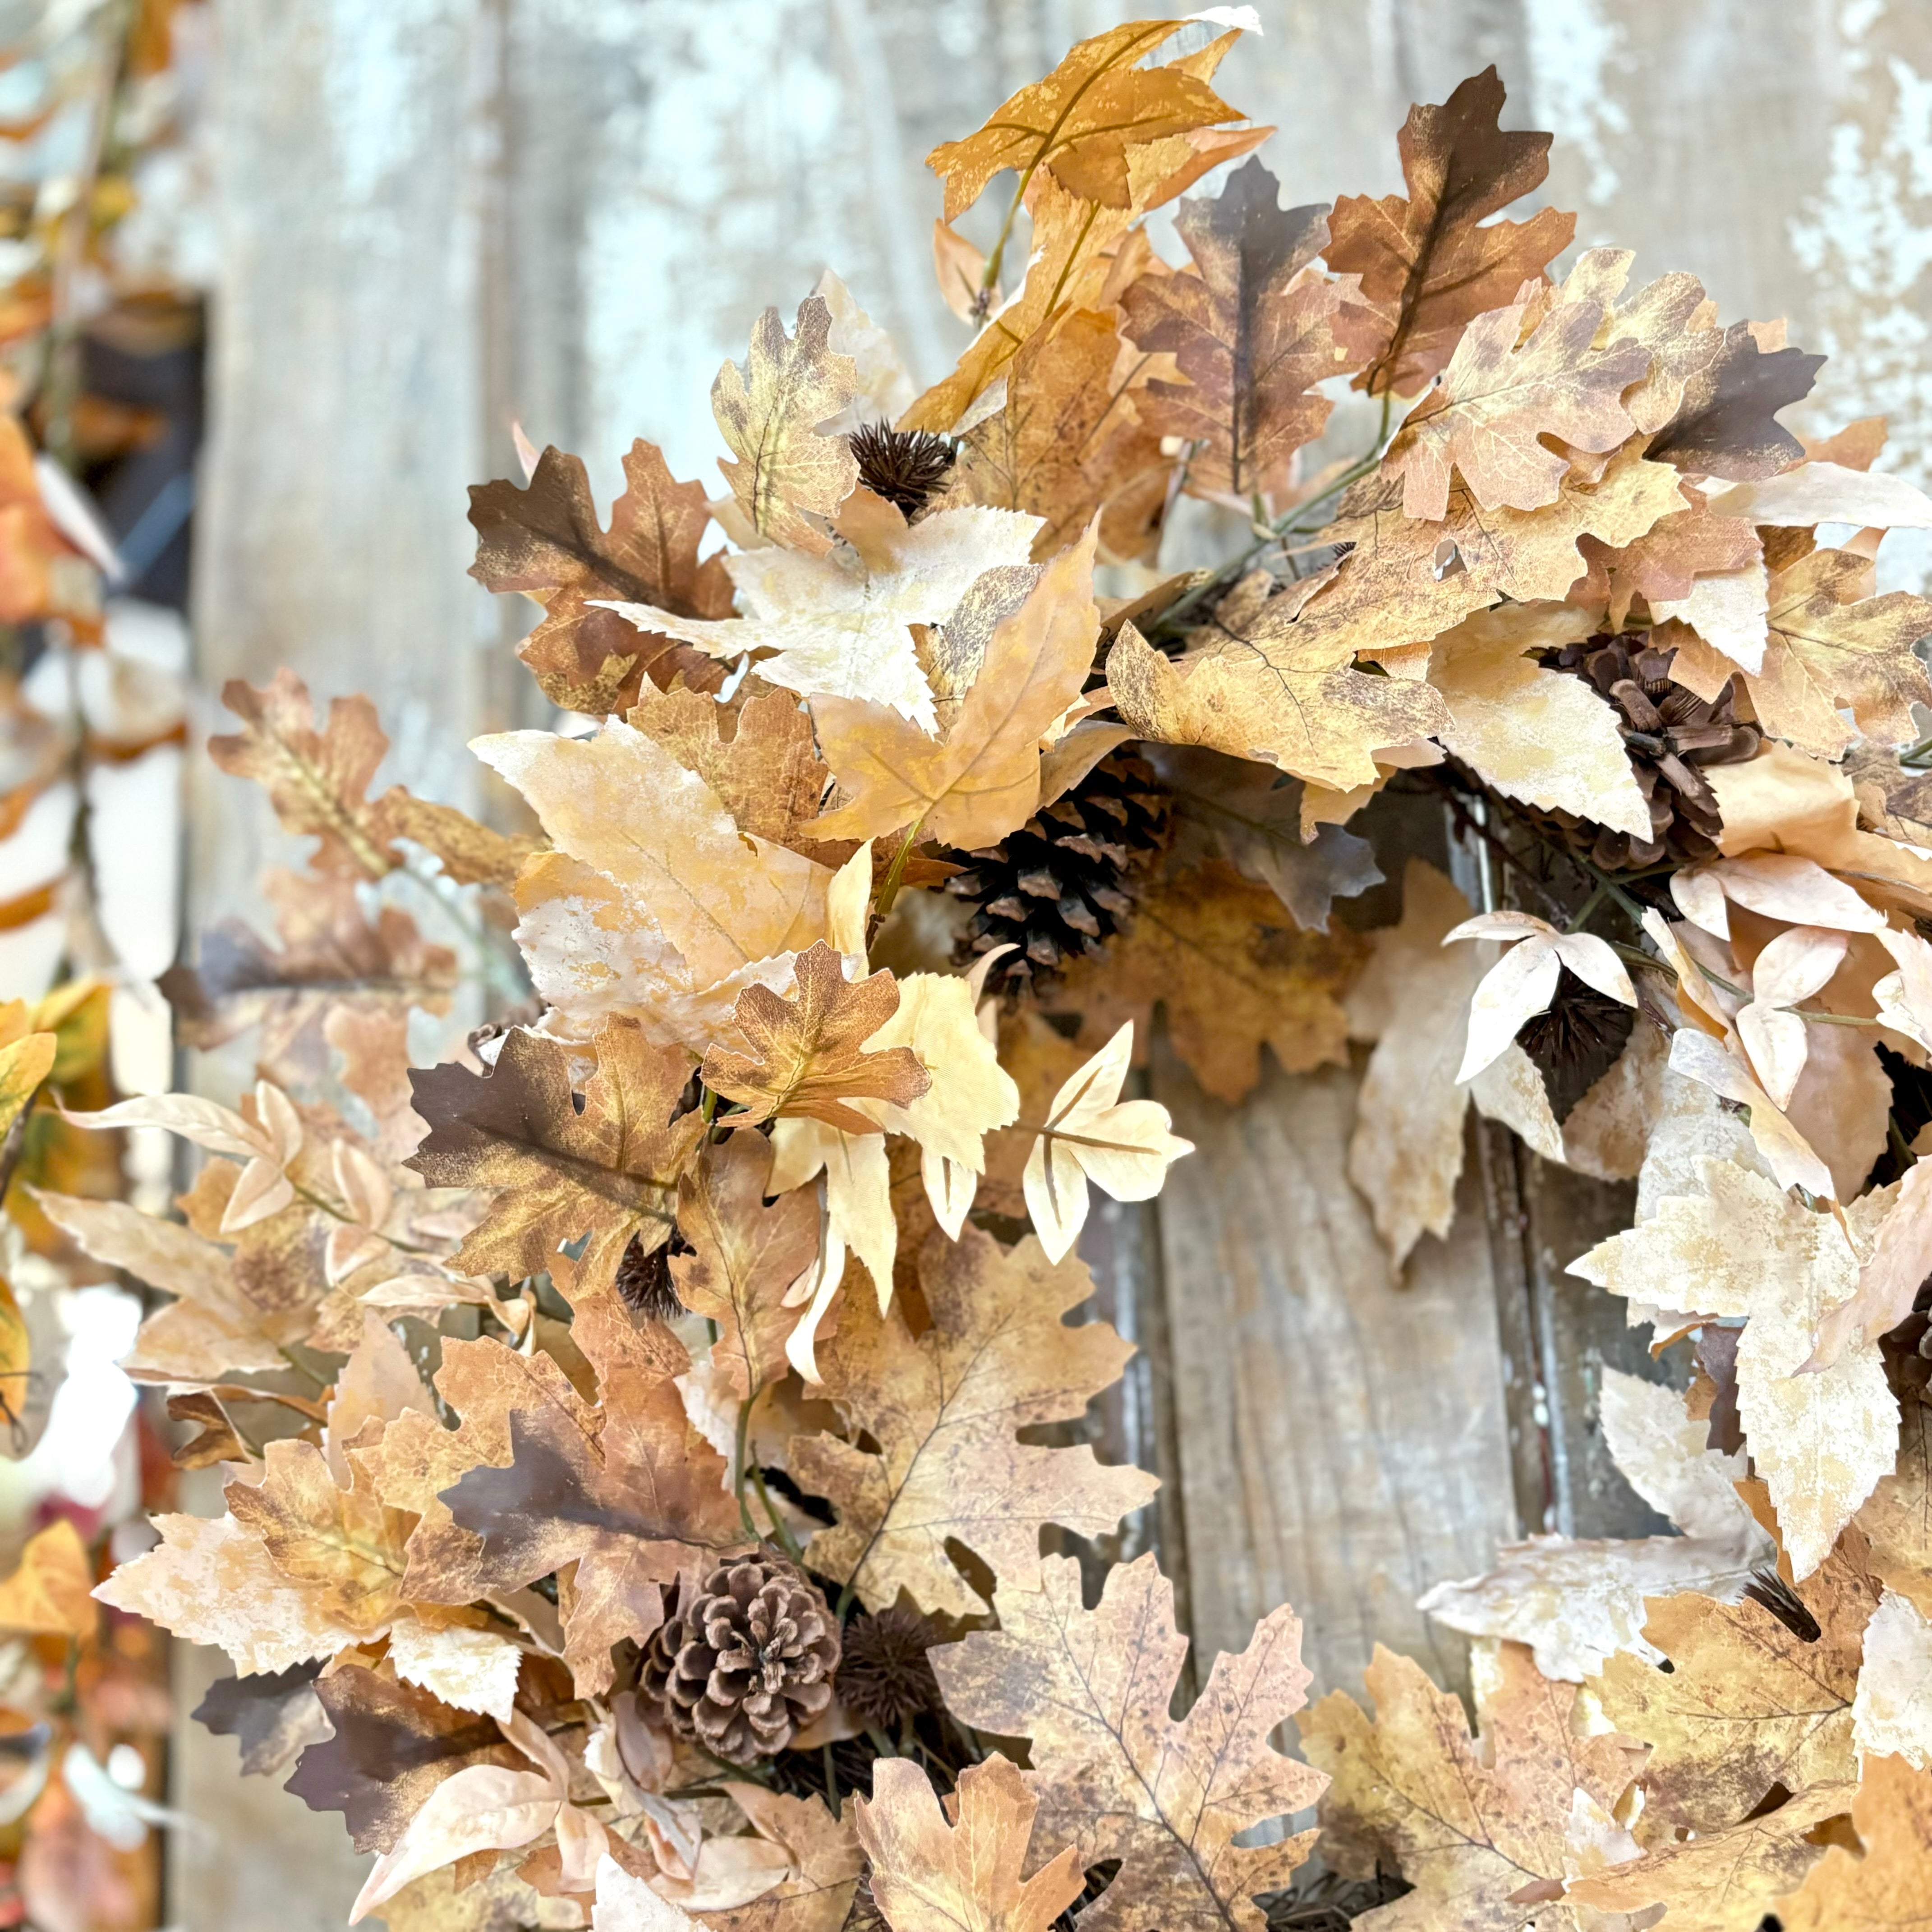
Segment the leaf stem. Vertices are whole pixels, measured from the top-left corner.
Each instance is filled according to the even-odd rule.
[[[740,1406],[736,1423],[734,1466],[734,1490],[738,1505],[742,1526],[748,1535],[757,1540],[759,1533],[752,1519],[746,1491],[748,1460],[750,1417],[759,1392],[756,1390]]]

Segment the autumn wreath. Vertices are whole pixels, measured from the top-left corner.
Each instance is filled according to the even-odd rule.
[[[174,1222],[50,1192],[44,1209],[85,1250],[166,1291],[128,1365],[201,1428],[179,1460],[230,1468],[224,1516],[174,1517],[98,1594],[234,1660],[202,1714],[378,1856],[358,1906],[400,1928],[535,1924],[758,1932],[1102,1927],[1620,1928],[1895,1927],[1932,1897],[1932,1538],[1924,1402],[1932,1106],[1932,782],[1917,771],[1932,603],[1875,585],[1883,532],[1932,526],[1932,500],[1874,470],[1880,424],[1806,444],[1777,422],[1817,368],[1773,323],[1724,325],[1688,274],[1628,291],[1628,253],[1596,248],[1552,280],[1573,218],[1493,218],[1543,181],[1549,136],[1500,131],[1494,70],[1412,112],[1400,137],[1406,194],[1288,210],[1213,76],[1236,34],[1157,20],[1107,32],[930,160],[946,185],[938,273],[974,336],[952,374],[915,396],[886,338],[830,277],[786,327],[772,310],[712,389],[729,493],[712,502],[640,440],[607,526],[578,459],[551,449],[473,495],[480,579],[542,606],[521,655],[565,719],[474,746],[535,814],[521,836],[370,783],[386,744],[365,700],[337,700],[320,727],[298,680],[228,691],[242,729],[210,748],[316,845],[305,875],[273,881],[282,942],[226,928],[169,984],[190,1041],[260,1030],[260,1080],[238,1108],[167,1096],[83,1118],[170,1128],[209,1152]],[[1637,1222],[1575,1264],[1697,1366],[1690,1390],[1612,1377],[1604,1426],[1630,1480],[1682,1533],[1624,1543],[1536,1537],[1426,1604],[1478,1646],[1477,1720],[1400,1656],[1299,1716],[1299,1760],[1275,1741],[1308,1682],[1284,1606],[1173,1715],[1185,1644],[1153,1556],[1113,1568],[1096,1604],[1043,1530],[1100,1537],[1149,1501],[1154,1479],[1034,1433],[1079,1416],[1131,1352],[1106,1322],[1066,1325],[1092,1286],[1076,1250],[1092,1192],[1144,1200],[1188,1147],[1129,1083],[1157,1005],[1178,1055],[1222,1098],[1370,1042],[1348,1166],[1396,1262],[1450,1224],[1470,1101],[1548,1160],[1638,1184]],[[516,945],[482,980],[498,1010],[462,1058],[406,1076],[408,1008],[448,1006],[458,963],[374,888],[423,884]],[[1409,862],[1397,922],[1359,929],[1331,914],[1379,876],[1362,832],[1394,793],[1448,818],[1457,869]],[[1219,568],[1153,569],[1182,496],[1232,542]],[[988,252],[954,227],[1000,174],[1018,180]],[[1157,255],[1144,217],[1238,160],[1174,216],[1186,262]],[[1256,1830],[1319,1804],[1319,1833]]]

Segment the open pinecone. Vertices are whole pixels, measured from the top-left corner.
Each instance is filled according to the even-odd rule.
[[[1645,633],[1599,635],[1562,647],[1552,667],[1587,678],[1622,714],[1622,734],[1634,775],[1648,803],[1653,831],[1646,840],[1556,809],[1538,814],[1556,826],[1570,848],[1605,872],[1636,870],[1657,863],[1666,856],[1682,864],[1715,856],[1722,824],[1714,794],[1702,775],[1702,767],[1748,759],[1757,751],[1759,733],[1734,716],[1734,684],[1727,684],[1714,703],[1700,698],[1669,675],[1676,652],[1650,648]]]
[[[841,1658],[838,1626],[820,1593],[793,1564],[762,1550],[720,1564],[687,1597],[686,1585],[674,1586],[664,1623],[652,1638],[641,1664],[641,1689],[646,1698],[659,1702],[671,1728],[726,1762],[748,1766],[788,1748],[795,1732],[821,1714],[831,1701],[832,1676]]]
[[[1081,782],[995,846],[968,854],[968,868],[947,879],[945,889],[977,908],[960,944],[962,957],[975,957],[1006,944],[1018,948],[994,965],[986,990],[1016,993],[1054,978],[1064,960],[1097,950],[1132,914],[1136,879],[1166,847],[1170,833],[1168,796],[1150,765],[1132,750],[1120,750],[1100,761]]]

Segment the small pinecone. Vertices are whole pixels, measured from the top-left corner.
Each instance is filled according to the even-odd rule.
[[[638,1236],[633,1235],[620,1259],[615,1279],[616,1291],[628,1309],[642,1318],[670,1322],[687,1312],[679,1298],[670,1269],[670,1244],[662,1243],[646,1252]]]
[[[659,1700],[671,1728],[724,1762],[746,1767],[787,1748],[795,1731],[808,1725],[827,1708],[840,1657],[839,1628],[822,1595],[794,1565],[764,1551],[718,1564],[688,1597],[680,1585],[668,1602],[666,1618],[644,1655],[640,1687],[645,1697]]]
[[[945,890],[977,908],[959,947],[963,957],[976,956],[1006,944],[1018,947],[994,967],[986,990],[1017,993],[1054,978],[1064,961],[1096,951],[1125,923],[1133,908],[1135,880],[1166,848],[1170,832],[1168,796],[1149,764],[1131,751],[1118,751],[1103,760],[1077,785],[994,847],[967,854],[968,868],[946,880]]]
[[[1592,987],[1565,967],[1560,968],[1558,986],[1549,1009],[1528,1021],[1517,1035],[1518,1042],[1544,1075],[1552,1114],[1561,1125],[1588,1090],[1618,1058],[1630,1036],[1636,1016],[1633,1009]]]
[[[866,1724],[890,1732],[911,1718],[939,1706],[939,1689],[926,1653],[936,1639],[932,1628],[919,1612],[896,1604],[874,1615],[856,1618],[845,1629],[836,1688],[845,1707]]]
[[[858,466],[862,485],[895,505],[910,520],[944,484],[954,460],[953,448],[944,438],[926,430],[901,431],[884,423],[864,425],[850,434],[848,442]]]
[[[1641,869],[1667,857],[1679,863],[1694,863],[1715,856],[1722,824],[1715,797],[1700,768],[1745,760],[1754,755],[1760,740],[1757,730],[1735,717],[1733,685],[1727,685],[1714,703],[1700,698],[1669,676],[1675,652],[1651,649],[1643,632],[1612,636],[1601,634],[1563,647],[1553,660],[1553,668],[1587,678],[1622,714],[1622,732],[1634,775],[1648,802],[1653,833],[1644,840],[1558,810],[1543,814],[1556,824],[1572,848],[1606,872]]]

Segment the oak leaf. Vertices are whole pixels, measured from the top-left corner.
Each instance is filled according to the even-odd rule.
[[[1648,532],[1618,548],[1592,536],[1582,537],[1579,546],[1590,568],[1568,592],[1570,601],[1592,611],[1601,605],[1612,626],[1622,627],[1636,598],[1642,597],[1654,615],[1676,616],[1696,628],[1700,615],[1709,622],[1708,607],[1690,608],[1698,585],[1719,580],[1730,584],[1748,572],[1758,590],[1766,588],[1760,539],[1748,520],[1714,514],[1702,502],[1662,515]],[[1745,668],[1755,669],[1761,661],[1762,626],[1759,653],[1745,662]],[[1718,638],[1706,640],[1728,650]]]
[[[1825,358],[1788,347],[1761,350],[1750,322],[1738,322],[1724,332],[1720,350],[1687,382],[1678,407],[1649,446],[1651,456],[1688,472],[1741,482],[1769,478],[1804,455],[1803,445],[1774,420],[1777,411],[1808,396]]]
[[[1859,732],[1882,745],[1906,744],[1917,739],[1912,704],[1932,704],[1932,685],[1912,646],[1932,629],[1932,601],[1900,590],[1867,597],[1870,562],[1851,550],[1814,550],[1773,577],[1768,594],[1767,640],[1761,670],[1745,680],[1760,722],[1767,731],[1813,754],[1834,758],[1851,743],[1855,733],[1838,714],[1850,710]]]
[[[1082,1013],[1083,1044],[1100,1045],[1131,1018],[1143,1043],[1149,1039],[1153,1007],[1163,1004],[1174,1047],[1208,1093],[1238,1104],[1262,1078],[1262,1046],[1268,1045],[1284,1072],[1299,1072],[1346,1058],[1346,1019],[1338,998],[1366,950],[1363,940],[1345,928],[1324,934],[1292,931],[1276,897],[1220,860],[1148,883],[1139,900],[1132,931],[1096,958],[1076,962],[1051,997],[1054,1006]]]
[[[1174,225],[1195,263],[1195,273],[1143,274],[1122,296],[1126,332],[1142,351],[1172,354],[1184,382],[1154,380],[1148,384],[1144,414],[1153,430],[1190,440],[1189,482],[1245,500],[1286,489],[1294,452],[1321,433],[1333,406],[1314,386],[1360,361],[1336,338],[1348,296],[1343,286],[1310,267],[1328,242],[1326,210],[1318,205],[1283,211],[1277,206],[1278,181],[1256,158],[1228,176],[1217,198],[1183,202]]]
[[[1867,1760],[1850,1810],[1862,1850],[1856,1855],[1840,1844],[1832,1844],[1796,1894],[1778,1901],[1775,1916],[1787,1932],[1894,1932],[1924,1913],[1924,1901],[1932,1893],[1932,1771],[1916,1770],[1900,1758],[1886,1756]]]
[[[1178,63],[1143,69],[1138,64],[1185,23],[1180,18],[1131,22],[1077,44],[1049,75],[1010,96],[977,134],[934,148],[926,164],[946,182],[944,220],[950,224],[971,206],[995,174],[1009,168],[1021,175],[1023,188],[1040,169],[1050,170],[1070,194],[1120,208],[1130,206],[1127,148],[1242,118],[1199,78]]]
[[[897,982],[884,969],[855,982],[848,982],[841,957],[822,941],[797,956],[795,998],[786,1000],[764,986],[751,986],[739,995],[735,1010],[736,1029],[753,1049],[748,1054],[718,1044],[707,1048],[700,1071],[706,1087],[743,1105],[742,1124],[750,1126],[779,1115],[811,1117],[848,1133],[872,1132],[877,1123],[854,1103],[872,1100],[902,1106],[914,1101],[932,1085],[932,1076],[909,1048],[896,1045],[868,1051],[866,1043],[892,1019],[901,1002]]]
[[[583,461],[554,448],[545,448],[524,489],[502,479],[471,488],[469,519],[478,533],[477,556],[469,573],[496,592],[523,592],[544,606],[544,620],[518,648],[546,696],[566,710],[587,712],[620,710],[637,693],[645,670],[674,649],[668,634],[641,638],[600,606],[600,600],[618,599],[664,607],[683,617],[722,617],[730,608],[731,587],[721,557],[698,562],[698,548],[711,518],[702,484],[676,483],[656,446],[639,438],[622,459],[626,488],[613,504],[608,530],[601,526]]]
[[[668,1238],[676,1181],[704,1132],[695,1112],[674,1118],[690,1072],[690,1060],[678,1049],[651,1046],[636,1028],[612,1024],[596,1036],[597,1066],[578,1101],[571,1087],[572,1053],[560,1044],[518,1028],[506,1036],[493,1069],[481,1076],[454,1063],[412,1073],[416,1106],[430,1131],[407,1164],[433,1185],[494,1190],[490,1207],[452,1262],[458,1271],[523,1277],[548,1270],[568,1292],[584,1293],[608,1286],[626,1246],[636,1237],[647,1251]]]
[[[882,1761],[874,1774],[872,1799],[855,1801],[856,1828],[870,1863],[872,1897],[893,1932],[1043,1932],[1084,1888],[1084,1874],[1070,1845],[1045,1862],[1034,1856],[1034,1873],[1022,1882],[1037,1801],[1026,1789],[1022,1774],[1008,1759],[996,1754],[966,1768],[956,1783],[952,1816],[949,1820],[922,1769],[908,1758]]]
[[[1319,1774],[1273,1749],[1269,1733],[1302,1704],[1310,1674],[1299,1660],[1300,1622],[1286,1606],[1262,1620],[1244,1652],[1220,1655],[1186,1718],[1168,1714],[1187,1646],[1174,1625],[1172,1589],[1150,1554],[1109,1570],[1096,1608],[1083,1607],[1078,1563],[1070,1558],[1044,1558],[1037,1592],[1002,1585],[994,1599],[1000,1626],[930,1654],[948,1709],[976,1730],[1028,1739],[1032,1769],[1023,1775],[1041,1807],[1035,1826],[1048,1844],[1072,1843],[1082,1866],[1118,1858],[1122,1865],[1112,1886],[1083,1912],[1102,1932],[1124,1925],[1159,1924],[1178,1932],[1259,1932],[1264,1919],[1255,1897],[1282,1888],[1310,1851],[1312,1833],[1248,1847],[1234,1841],[1255,1826],[1308,1807],[1323,1786]]]
[[[1575,1914],[1555,1905],[1568,1880],[1608,1856],[1636,1852],[1610,1815],[1630,1779],[1629,1759],[1616,1736],[1582,1735],[1574,1722],[1576,1687],[1541,1677],[1524,1646],[1506,1643],[1497,1652],[1497,1676],[1478,1708],[1481,1738],[1473,1737],[1460,1699],[1435,1688],[1418,1664],[1378,1646],[1364,1677],[1377,1712],[1373,1722],[1345,1692],[1333,1692],[1298,1720],[1304,1754],[1333,1780],[1321,1806],[1322,1852],[1332,1867],[1352,1876],[1372,1876],[1377,1866],[1397,1870],[1416,1889],[1405,1908],[1383,1916],[1390,1924],[1455,1924],[1463,1932],[1514,1932],[1519,1928],[1581,1929]]]
[[[1591,1687],[1605,1715],[1621,1733],[1650,1748],[1642,1774],[1651,1834],[1720,1830],[1751,1816],[1775,1785],[1793,1793],[1853,1775],[1852,1711],[1864,1628],[1880,1593],[1852,1555],[1842,1550],[1796,1587],[1796,1597],[1819,1634],[1810,1640],[1754,1595],[1728,1605],[1693,1592],[1651,1600],[1645,1637],[1669,1662],[1668,1670],[1627,1652],[1610,1658]]]
[[[920,1281],[932,1325],[915,1340],[897,1310],[882,1315],[862,1297],[848,1296],[836,1334],[818,1344],[821,1380],[850,1431],[867,1432],[880,1446],[875,1454],[824,1434],[794,1439],[790,1466],[802,1486],[832,1502],[839,1521],[812,1538],[810,1562],[876,1610],[893,1603],[902,1589],[930,1612],[971,1616],[983,1606],[945,1550],[954,1538],[983,1560],[1007,1587],[1030,1589],[1039,1579],[1040,1528],[1051,1521],[1089,1536],[1106,1535],[1153,1495],[1155,1480],[1135,1468],[1101,1467],[1088,1445],[1052,1448],[1020,1442],[1022,1429],[1081,1415],[1090,1397],[1118,1378],[1132,1349],[1104,1322],[1066,1328],[1060,1318],[1092,1294],[1091,1276],[1077,1258],[1051,1265],[1031,1240],[1006,1253],[987,1235],[968,1228],[956,1244],[934,1234],[920,1252]]]
[[[1578,451],[1601,454],[1620,446],[1636,428],[1620,398],[1648,371],[1652,357],[1643,345],[1628,338],[1600,350],[1593,346],[1606,309],[1576,285],[1592,280],[1592,258],[1586,255],[1540,320],[1534,298],[1479,316],[1468,327],[1439,380],[1406,416],[1383,457],[1384,473],[1404,478],[1403,512],[1410,517],[1439,520],[1448,512],[1452,468],[1460,472],[1481,509],[1534,510],[1556,501],[1571,459],[1544,446],[1546,436]]]
[[[858,466],[843,437],[818,434],[818,425],[841,413],[858,390],[857,366],[829,346],[833,318],[824,296],[812,295],[800,304],[794,335],[788,336],[776,308],[767,308],[754,326],[746,362],[724,364],[711,390],[714,416],[736,461],[719,460],[745,517],[758,534],[788,548],[822,555],[831,548],[832,538],[824,526],[856,485]]]
[[[642,1642],[662,1620],[662,1587],[683,1569],[742,1540],[737,1508],[724,1483],[723,1461],[690,1424],[675,1378],[690,1366],[685,1350],[660,1324],[640,1331],[615,1296],[603,1295],[580,1303],[570,1333],[598,1376],[594,1430],[555,1402],[509,1412],[509,1466],[478,1464],[441,1494],[453,1526],[471,1540],[476,1554],[462,1580],[490,1591],[512,1592],[573,1562],[576,1569],[561,1590],[566,1654],[580,1696],[601,1695],[612,1682],[611,1646],[626,1637]]]
[[[1466,326],[1477,316],[1514,301],[1523,282],[1534,279],[1573,238],[1576,218],[1546,208],[1522,223],[1480,224],[1544,181],[1551,136],[1546,133],[1502,132],[1497,125],[1505,93],[1493,65],[1459,85],[1444,105],[1413,105],[1398,138],[1407,196],[1343,196],[1334,205],[1325,259],[1334,271],[1360,274],[1362,294],[1378,311],[1382,339],[1354,385],[1372,394],[1412,394],[1449,361]]]
[[[1025,822],[1040,804],[1040,742],[1079,697],[1091,665],[1100,621],[1090,586],[1096,532],[1090,528],[1082,541],[1049,562],[1022,606],[994,628],[976,675],[947,736],[940,742],[884,706],[854,698],[818,698],[812,706],[826,760],[851,796],[848,802],[814,823],[821,838],[872,838],[911,824],[922,836],[967,850],[982,849]]]
[[[1738,1406],[1756,1472],[1767,1481],[1786,1554],[1798,1577],[1809,1576],[1824,1559],[1846,1523],[1894,1464],[1898,1443],[1898,1408],[1875,1347],[1849,1348],[1829,1369],[1805,1374],[1823,1316],[1856,1292],[1861,1256],[1852,1234],[1868,1244],[1892,1199],[1891,1190],[1864,1198],[1846,1210],[1850,1233],[1836,1216],[1810,1210],[1760,1175],[1726,1161],[1706,1163],[1699,1194],[1664,1198],[1649,1220],[1598,1245],[1568,1270],[1612,1292],[1647,1299],[1665,1281],[1679,1303],[1711,1317],[1749,1317],[1737,1352]]]

